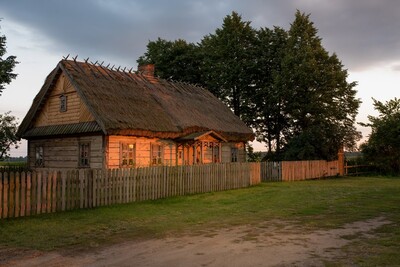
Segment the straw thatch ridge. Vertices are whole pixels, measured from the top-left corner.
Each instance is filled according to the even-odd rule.
[[[228,141],[246,141],[254,139],[254,134],[232,111],[213,95],[203,88],[194,85],[178,82],[172,82],[151,76],[145,76],[139,73],[133,73],[113,70],[97,65],[82,62],[67,60],[61,60],[58,65],[46,79],[45,83],[33,102],[32,106],[19,128],[18,134],[22,137],[32,126],[33,121],[43,105],[52,87],[60,73],[64,72],[77,91],[80,97],[94,117],[105,135],[128,135],[175,139],[196,132],[214,131],[222,136]]]

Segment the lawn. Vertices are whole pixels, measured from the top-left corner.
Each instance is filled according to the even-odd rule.
[[[99,247],[128,240],[153,238],[190,233],[194,234],[213,229],[245,224],[249,225],[267,221],[284,221],[306,230],[327,229],[337,228],[347,223],[383,216],[394,223],[378,229],[375,237],[367,239],[360,237],[343,249],[349,257],[341,263],[345,264],[376,265],[392,265],[400,262],[400,256],[398,252],[400,248],[400,178],[376,177],[358,177],[294,182],[271,182],[245,189],[196,195],[91,209],[44,215],[27,218],[0,220],[0,248],[13,248],[47,250],[69,250]]]

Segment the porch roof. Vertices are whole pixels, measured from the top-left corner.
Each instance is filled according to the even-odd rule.
[[[223,142],[227,142],[227,140],[219,134],[211,130],[212,131],[207,131],[192,133],[182,137],[177,140],[180,141],[196,141],[207,136],[210,136],[218,140]]]

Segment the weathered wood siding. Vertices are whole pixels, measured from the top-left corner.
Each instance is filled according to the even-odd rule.
[[[67,77],[63,74],[61,74],[58,79],[51,91],[50,95],[46,101],[41,111],[38,115],[34,124],[35,127],[53,125],[70,124],[84,122],[95,121],[94,117],[91,114],[86,106],[82,101],[78,95],[78,94]],[[64,94],[67,98],[67,110],[64,112],[60,112],[60,96]]]
[[[245,147],[244,143],[223,143],[222,146],[222,162],[225,163],[231,162],[232,158],[232,148],[236,148],[238,149],[237,162],[245,162],[246,160],[246,154]]]
[[[151,144],[160,144],[163,148],[163,165],[176,165],[176,145],[173,141],[163,140],[152,138],[135,137],[123,136],[108,136],[108,149],[106,155],[108,168],[120,168],[121,147],[121,143],[135,144],[136,148],[136,167],[143,167],[151,165]]]
[[[29,167],[36,168],[35,163],[35,153],[37,145],[43,147],[44,168],[58,169],[69,168],[78,168],[79,158],[79,143],[90,143],[90,168],[103,168],[103,136],[98,136],[70,137],[29,140],[28,144],[29,160]]]

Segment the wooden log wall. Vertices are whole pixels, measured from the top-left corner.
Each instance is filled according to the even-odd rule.
[[[92,136],[71,137],[39,139],[30,140],[28,144],[29,148],[29,167],[35,168],[35,151],[37,146],[43,147],[43,152],[44,168],[48,169],[49,168],[55,169],[60,168],[69,168],[73,169],[78,168],[79,158],[79,143],[86,143],[90,144],[90,168],[103,168],[103,137],[100,135],[94,135]]]
[[[192,165],[188,166],[164,166],[129,169],[88,169],[56,171],[0,173],[0,218],[10,218],[77,209],[90,208],[115,204],[158,199],[168,197],[233,189],[246,187],[260,183],[260,163],[228,163],[224,164]]]

